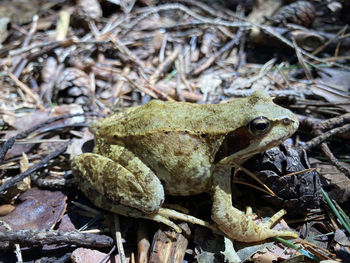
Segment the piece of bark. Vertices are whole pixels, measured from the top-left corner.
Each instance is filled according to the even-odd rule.
[[[151,250],[150,258],[149,262],[156,263],[164,263],[168,262],[175,263],[182,263],[184,258],[188,242],[187,238],[181,233],[177,233],[173,230],[165,231],[160,230],[155,234]],[[181,228],[186,230],[186,234],[190,234],[190,230],[186,223],[182,223]]]
[[[31,246],[38,245],[40,246],[52,244],[68,244],[87,247],[104,248],[108,248],[112,247],[114,243],[113,239],[107,236],[101,235],[92,234],[76,232],[66,232],[50,230],[46,231],[28,230],[20,230],[16,231],[0,231],[0,242],[9,242],[13,244],[17,243],[23,246]]]

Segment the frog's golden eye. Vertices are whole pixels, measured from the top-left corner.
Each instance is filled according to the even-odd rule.
[[[248,128],[251,134],[256,135],[260,135],[265,133],[269,131],[270,129],[271,123],[270,125],[270,120],[263,116],[261,116],[254,119],[248,124]]]

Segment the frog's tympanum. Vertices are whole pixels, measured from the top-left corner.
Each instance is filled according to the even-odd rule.
[[[286,230],[274,230],[270,228],[284,213],[283,209],[269,220],[258,225],[251,219],[250,214],[242,212],[232,206],[231,195],[231,170],[234,164],[240,164],[253,155],[279,144],[294,133],[298,126],[298,120],[292,112],[273,103],[272,99],[264,91],[256,91],[250,97],[234,100],[228,103],[212,105],[201,105],[178,102],[165,102],[154,100],[142,106],[130,108],[125,112],[110,116],[94,124],[91,128],[95,135],[95,147],[93,153],[86,153],[73,157],[72,170],[79,182],[80,187],[87,197],[96,205],[104,209],[127,216],[147,218],[169,225],[178,230],[177,226],[170,219],[185,219],[186,215],[167,208],[161,208],[166,194],[180,196],[184,196],[207,192],[211,193],[213,204],[211,214],[213,220],[218,228],[231,239],[247,242],[259,241],[274,236],[297,236],[294,232]]]

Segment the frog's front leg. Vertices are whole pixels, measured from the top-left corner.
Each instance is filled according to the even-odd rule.
[[[297,233],[287,230],[276,230],[270,229],[273,225],[284,213],[282,210],[265,222],[257,224],[252,220],[250,216],[237,209],[232,206],[231,193],[231,182],[230,169],[221,168],[217,168],[213,175],[212,197],[213,201],[212,214],[212,218],[217,225],[219,229],[225,233],[231,239],[243,242],[254,242],[263,240],[271,237],[278,236],[297,237]]]

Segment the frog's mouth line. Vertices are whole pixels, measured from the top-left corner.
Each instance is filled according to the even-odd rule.
[[[271,129],[267,133],[259,135],[252,135],[247,129],[247,127],[241,127],[228,134],[227,134],[215,156],[214,163],[217,163],[224,159],[229,157],[235,155],[234,160],[235,158],[237,162],[237,158],[243,161],[249,158],[255,154],[266,150],[278,145],[290,136],[292,134],[287,134],[284,136],[279,138],[275,141],[271,141],[270,143],[266,143],[266,145],[255,145],[256,147],[255,149],[251,149],[251,151],[243,151],[247,149],[252,146],[252,142],[259,142],[271,132],[278,121],[275,122],[271,124]],[[237,153],[242,152],[241,155]]]

